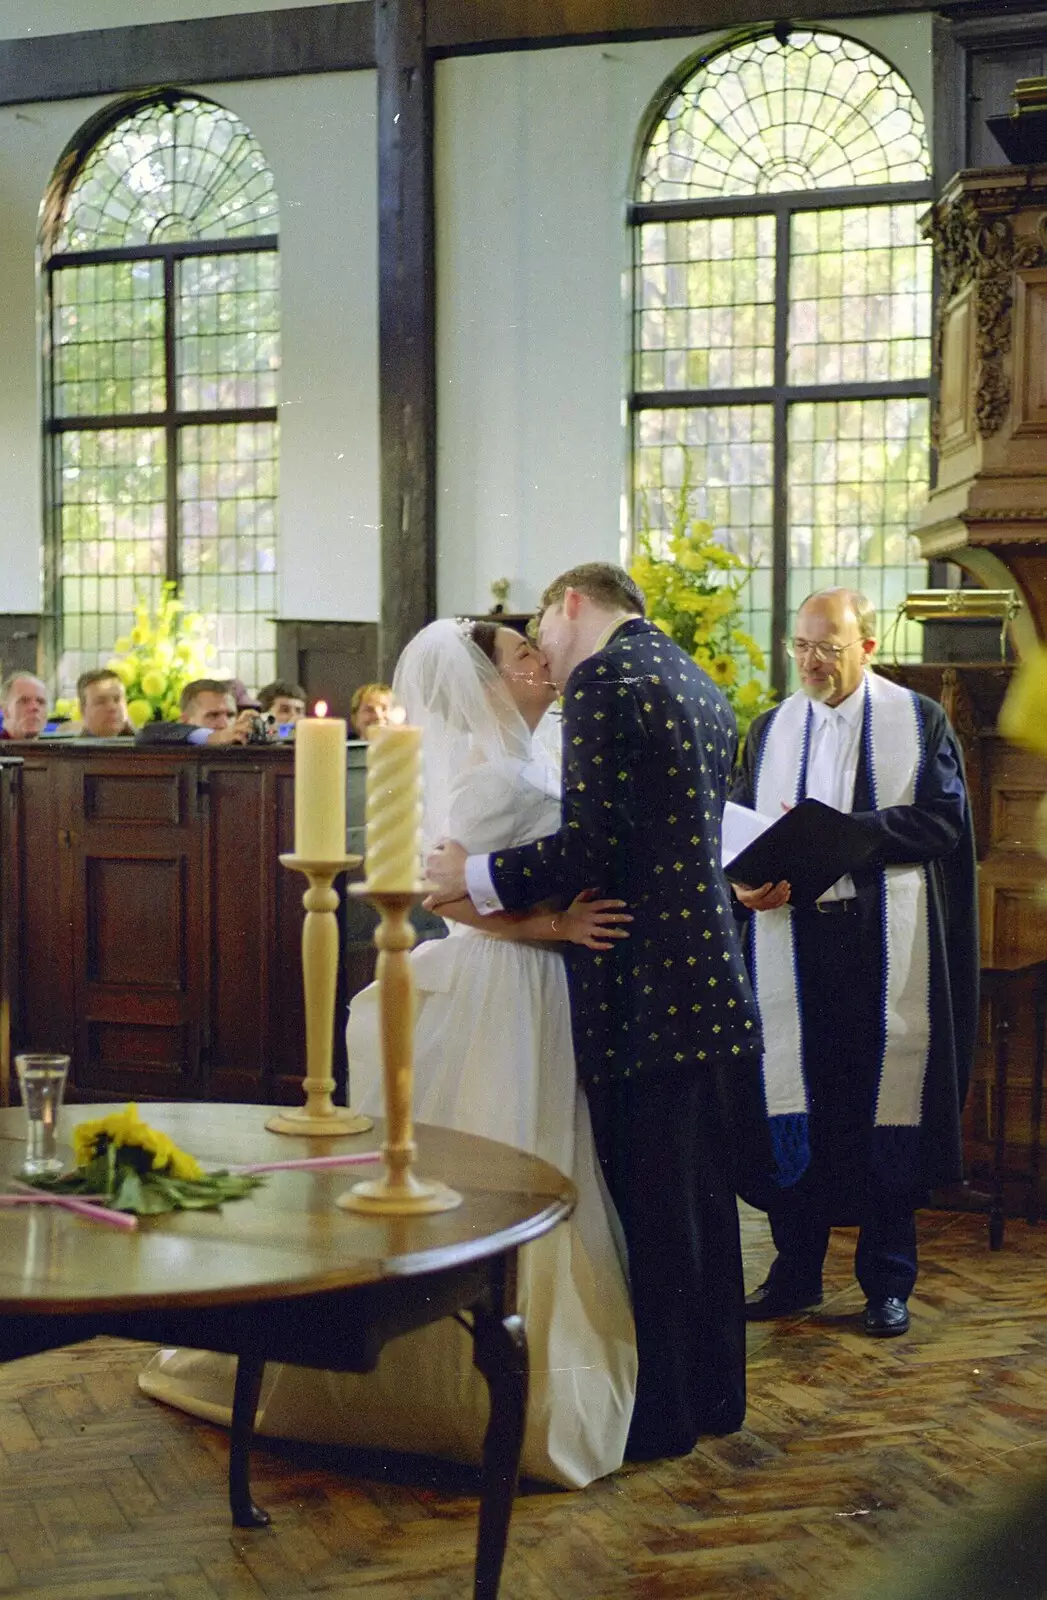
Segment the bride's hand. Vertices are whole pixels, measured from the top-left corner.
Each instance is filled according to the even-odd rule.
[[[607,950],[613,947],[610,942],[629,938],[628,931],[618,925],[633,921],[631,914],[625,911],[626,902],[616,899],[594,899],[595,890],[584,890],[574,900],[568,909],[554,918],[555,931],[564,941],[580,944],[594,950]]]

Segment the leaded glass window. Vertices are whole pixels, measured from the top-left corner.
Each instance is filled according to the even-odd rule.
[[[272,173],[251,131],[227,109],[197,96],[166,92],[118,104],[87,125],[62,157],[43,207],[42,254],[46,286],[45,411],[49,504],[48,570],[60,688],[68,693],[79,672],[104,660],[129,624],[138,598],[154,602],[164,579],[176,580],[188,607],[204,613],[218,648],[220,669],[256,686],[275,675],[279,331],[278,212]]]
[[[927,582],[914,531],[928,489],[931,256],[917,223],[931,196],[929,153],[922,110],[901,75],[867,47],[835,34],[798,30],[769,32],[709,54],[661,101],[642,150],[630,218],[633,244],[632,506],[634,525],[667,530],[684,485],[694,514],[713,523],[719,538],[757,570],[746,591],[746,626],[772,655],[774,684],[785,687],[788,663],[780,647],[792,612],[810,590],[838,583],[865,589],[887,622],[906,592]],[[917,657],[921,639],[902,625],[898,653]]]

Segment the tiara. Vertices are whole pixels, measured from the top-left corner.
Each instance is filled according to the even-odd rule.
[[[454,625],[457,633],[464,640],[471,640],[473,636],[475,628],[475,619],[466,617],[458,617],[454,619]]]

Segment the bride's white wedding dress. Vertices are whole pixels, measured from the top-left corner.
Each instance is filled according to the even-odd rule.
[[[576,1081],[563,959],[551,947],[495,939],[456,923],[447,938],[421,944],[412,954],[418,997],[415,1060],[415,1119],[481,1135],[533,1152],[573,1178],[580,1200],[572,1220],[521,1251],[518,1294],[530,1346],[530,1391],[522,1470],[527,1475],[575,1488],[616,1469],[622,1461],[635,1387],[636,1355],[629,1295],[616,1238],[617,1222],[599,1176],[585,1098]],[[272,1436],[435,1455],[478,1463],[488,1411],[486,1385],[472,1364],[471,1339],[462,1327],[447,1320],[389,1343],[371,1375],[343,1374],[272,1364],[266,1369],[257,1427]],[[507,758],[473,767],[453,785],[449,834],[477,854],[531,841],[560,826],[558,772],[541,754],[527,763]],[[144,1392],[215,1421],[228,1422],[232,1396],[232,1359],[205,1352],[161,1351],[139,1379]],[[347,1038],[353,1106],[373,1114],[383,1114],[376,991],[374,984],[352,1001]]]

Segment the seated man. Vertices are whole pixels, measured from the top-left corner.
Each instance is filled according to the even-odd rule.
[[[0,740],[30,740],[39,738],[47,721],[48,698],[46,687],[40,679],[28,672],[17,670],[7,676],[0,685],[0,707],[3,717],[3,726],[0,730]]]
[[[271,716],[278,727],[292,725],[306,715],[306,692],[301,686],[288,680],[275,680],[259,690],[258,698],[260,709],[263,715]]]
[[[80,734],[87,737],[104,738],[134,736],[135,730],[128,717],[125,687],[120,678],[108,668],[99,668],[83,672],[76,682],[81,718]]]
[[[354,692],[350,705],[350,724],[356,739],[368,739],[372,727],[388,725],[394,701],[391,686],[381,683],[369,683],[360,687]]]
[[[249,742],[257,713],[254,709],[237,712],[235,698],[229,680],[199,679],[186,684],[180,698],[181,713],[179,722],[156,721],[147,723],[137,732],[136,743],[140,745],[168,744],[243,745]]]

